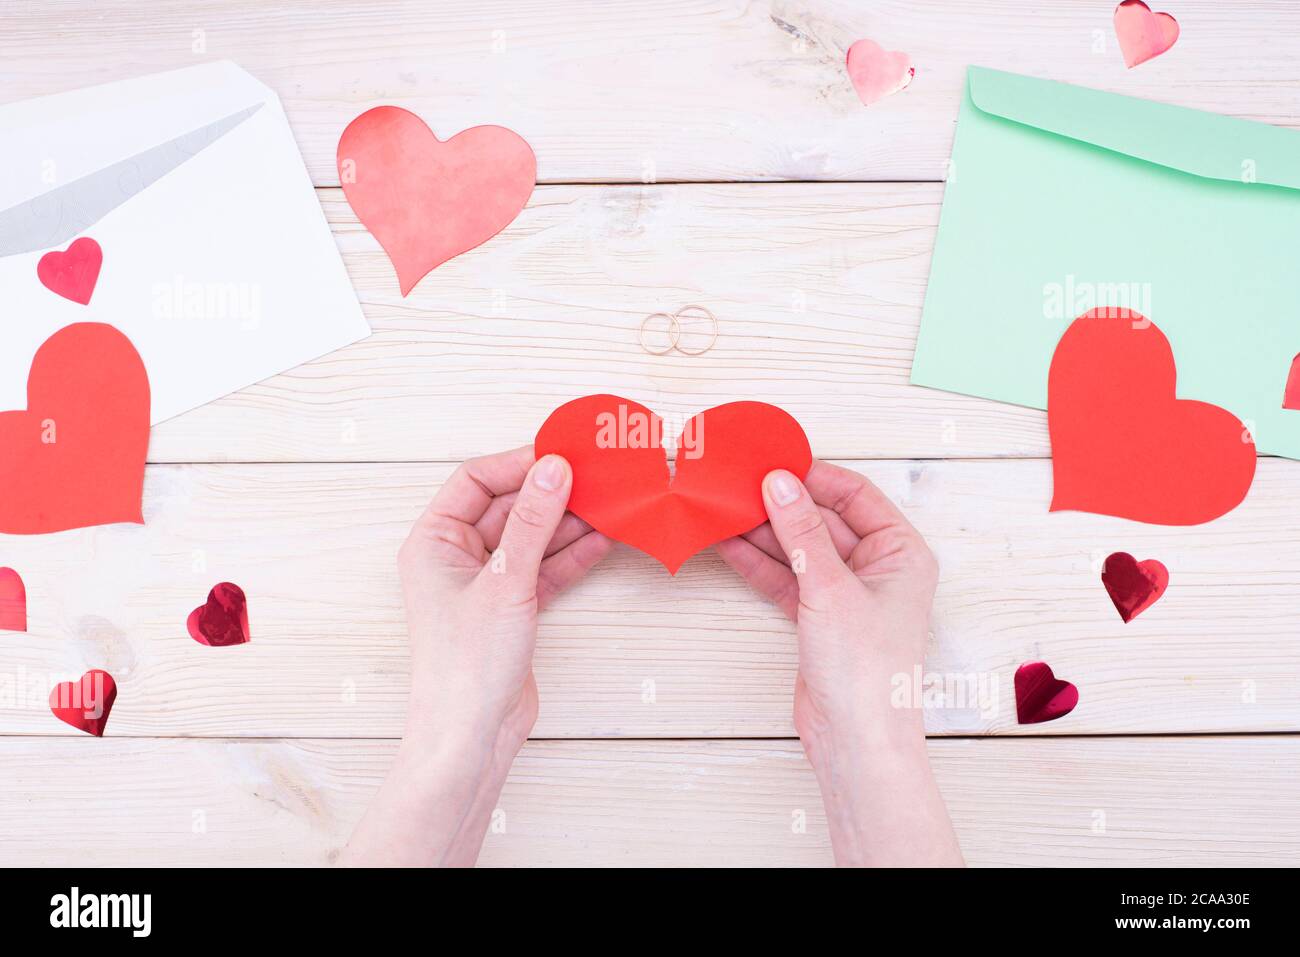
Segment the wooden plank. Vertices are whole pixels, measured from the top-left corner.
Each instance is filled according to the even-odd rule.
[[[143,861],[160,866],[319,865],[333,861],[393,758],[393,742],[322,740],[276,741],[172,741],[107,739],[0,740],[0,756],[9,770],[0,797],[0,866],[135,866]],[[932,760],[968,862],[977,866],[1037,865],[1294,866],[1300,863],[1300,813],[1294,770],[1300,758],[1300,739],[1269,737],[931,741]],[[480,860],[483,866],[822,866],[832,863],[820,795],[797,741],[531,742],[515,763]]]
[[[398,294],[391,265],[336,190],[321,193],[353,281],[376,333],[367,340],[159,426],[152,435],[151,461],[455,461],[526,443],[553,408],[576,396],[604,390],[642,401],[676,422],[706,407],[743,398],[762,399],[785,407],[801,421],[822,458],[1040,456],[1049,451],[1043,412],[915,387],[908,382],[941,197],[938,185],[768,184],[763,186],[543,187],[520,219],[493,242],[442,266],[404,301]],[[704,356],[651,356],[638,345],[638,328],[648,313],[703,302],[719,316],[719,343]],[[689,350],[703,347],[706,324],[688,324],[684,332]]]
[[[51,718],[45,696],[58,678],[105,666],[121,685],[110,731],[117,736],[398,736],[406,697],[407,651],[394,565],[398,544],[449,466],[384,465],[157,466],[148,471],[144,526],[116,526],[37,537],[0,537],[0,564],[18,568],[27,581],[31,632],[4,635],[0,693],[0,734],[77,734]],[[1040,460],[869,463],[861,467],[898,501],[931,542],[943,567],[928,664],[949,695],[927,714],[932,733],[1032,734],[1300,730],[1300,651],[1294,612],[1300,599],[1300,570],[1295,555],[1295,462],[1264,458],[1252,493],[1238,509],[1207,527],[1161,528],[1078,513],[1048,514],[1050,463]],[[792,736],[790,713],[796,658],[791,626],[709,553],[691,560],[675,580],[641,554],[622,548],[544,616],[536,667],[543,707],[536,733],[544,737]],[[1100,562],[1116,549],[1163,560],[1173,580],[1162,602],[1125,626],[1098,582]],[[237,581],[249,594],[254,641],[247,647],[209,649],[190,640],[183,622],[215,582]],[[1025,660],[1045,660],[1082,690],[1075,713],[1051,724],[1018,727],[1014,715],[1012,673]]]
[[[1083,0],[1056,0],[1027,11],[1020,0],[879,0],[868,5],[852,0],[645,0],[636,4],[594,4],[580,0],[483,0],[474,4],[329,0],[269,7],[261,0],[225,0],[217,10],[203,0],[166,0],[146,5],[79,2],[8,4],[0,100],[13,100],[220,58],[234,59],[280,93],[315,183],[336,186],[335,151],[340,131],[360,111],[383,102],[403,106],[424,116],[443,137],[482,122],[514,127],[534,145],[543,182],[679,180],[942,180],[967,64],[980,64],[1300,128],[1300,105],[1293,94],[1300,74],[1289,39],[1300,33],[1300,7],[1261,0],[1179,0],[1175,11],[1183,30],[1174,50],[1132,72],[1123,67],[1111,21],[1114,4]],[[843,69],[847,47],[862,36],[911,53],[918,73],[907,91],[864,109]]]

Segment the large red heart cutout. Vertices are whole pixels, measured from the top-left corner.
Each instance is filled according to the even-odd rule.
[[[677,445],[675,474],[670,474],[659,417],[637,402],[611,395],[594,395],[570,401],[553,412],[536,435],[535,455],[558,454],[569,460],[574,478],[568,509],[606,535],[656,557],[673,575],[690,556],[721,540],[750,531],[767,520],[761,482],[770,471],[783,468],[803,479],[813,460],[806,435],[793,416],[774,406],[758,402],[735,402],[711,408],[687,421]]]
[[[1242,422],[1227,410],[1208,403],[1175,398],[1176,368],[1169,342],[1155,324],[1130,310],[1101,308],[1074,320],[1056,347],[1049,371],[1048,418],[1053,460],[1054,489],[1051,510],[1078,510],[1164,525],[1195,525],[1217,518],[1241,503],[1249,489],[1256,468],[1256,448]]]
[[[150,392],[146,369],[129,339],[110,325],[82,322],[65,327],[50,337],[36,353],[28,377],[28,409],[0,412],[0,533],[36,534],[118,522],[142,523],[142,491],[149,434]]]
[[[37,265],[37,275],[41,283],[60,296],[83,305],[88,305],[95,288],[102,265],[102,249],[94,239],[84,237],[76,240],[64,251],[52,251],[42,256]]]
[[[510,224],[527,203],[536,183],[536,157],[527,142],[513,131],[497,126],[476,126],[442,142],[418,116],[396,106],[374,107],[353,120],[344,131],[338,145],[337,158],[341,187],[354,212],[385,250],[396,269],[403,297],[429,272],[451,258],[479,246]]]
[[[1043,662],[1029,662],[1021,665],[1015,673],[1014,680],[1018,724],[1041,723],[1057,719],[1070,713],[1078,705],[1079,695],[1076,686],[1069,682],[1056,678],[1050,666]]]
[[[1158,601],[1168,586],[1169,574],[1165,565],[1158,560],[1150,559],[1139,562],[1130,553],[1118,552],[1108,556],[1103,566],[1101,578],[1106,590],[1123,621],[1127,623]]]
[[[50,694],[49,702],[51,710],[55,717],[73,727],[99,737],[103,735],[111,709],[115,701],[117,691],[114,679],[105,671],[94,669],[85,673],[78,682],[64,682],[57,684]]]
[[[214,647],[230,646],[247,643],[251,640],[249,627],[246,596],[242,589],[233,583],[222,582],[212,588],[204,605],[194,609],[187,620],[187,628],[192,638],[199,643]]]

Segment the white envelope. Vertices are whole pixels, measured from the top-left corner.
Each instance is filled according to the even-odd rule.
[[[230,61],[216,63],[0,106],[0,286],[6,295],[0,322],[0,410],[25,408],[27,372],[36,349],[55,331],[73,322],[111,323],[131,339],[147,367],[152,395],[154,424],[370,335],[369,331],[276,94]],[[58,296],[39,281],[36,267],[42,255],[84,236],[103,247],[103,266],[90,301],[86,306]]]

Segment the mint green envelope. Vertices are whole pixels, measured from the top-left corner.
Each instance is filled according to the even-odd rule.
[[[972,66],[960,113],[911,381],[920,385],[1045,409],[1049,365],[1056,343],[1073,318],[1097,306],[1132,307],[1153,321],[1171,342],[1177,366],[1177,396],[1211,402],[1231,411],[1251,427],[1259,452],[1300,458],[1300,412],[1281,408],[1290,367],[1300,348],[1300,133],[1276,127]]]

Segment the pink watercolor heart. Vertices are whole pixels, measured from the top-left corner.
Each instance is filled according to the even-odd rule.
[[[1120,47],[1127,67],[1132,68],[1158,56],[1171,48],[1179,37],[1179,25],[1171,15],[1161,12],[1153,13],[1143,0],[1123,0],[1116,9],[1114,15],[1114,25]]]
[[[872,39],[861,39],[851,45],[846,56],[846,66],[851,81],[863,105],[870,105],[907,87],[916,73],[909,55],[899,51],[886,51]]]

